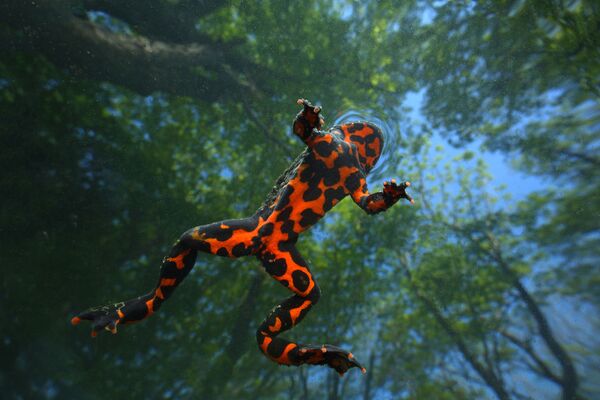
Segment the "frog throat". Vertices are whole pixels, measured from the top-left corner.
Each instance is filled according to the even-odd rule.
[[[358,151],[358,159],[366,174],[373,169],[381,154],[384,141],[381,129],[375,124],[368,122],[354,122],[333,127],[332,130],[337,130],[344,141],[355,145]]]

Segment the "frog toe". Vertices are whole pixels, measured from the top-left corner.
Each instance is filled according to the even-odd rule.
[[[120,318],[118,313],[116,307],[105,306],[89,309],[77,315],[71,319],[71,325],[77,325],[84,321],[90,321],[92,325],[91,337],[96,337],[101,330],[106,330],[116,334],[117,332],[117,326],[120,322]]]
[[[356,358],[351,352],[348,352],[336,346],[326,345],[327,351],[325,355],[325,359],[327,363],[330,367],[334,369],[342,376],[351,368],[357,368],[361,370],[361,372],[366,373],[366,369]]]

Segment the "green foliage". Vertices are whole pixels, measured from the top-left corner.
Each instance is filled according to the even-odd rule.
[[[594,397],[598,342],[590,339],[599,324],[592,319],[600,302],[598,223],[600,200],[598,145],[599,11],[595,2],[488,1],[480,2],[250,2],[234,1],[198,14],[195,32],[205,42],[221,48],[231,69],[197,69],[228,91],[234,82],[248,89],[247,95],[213,100],[155,93],[149,97],[101,80],[83,79],[74,65],[65,70],[55,66],[36,49],[16,49],[20,31],[0,63],[0,190],[4,196],[0,213],[2,266],[0,303],[2,386],[6,398],[150,398],[305,399],[340,398],[473,399],[501,397],[484,373],[492,374],[511,399],[523,394],[516,377],[520,374],[542,394],[559,392],[563,369],[519,288],[526,290],[580,370],[580,398]],[[417,205],[400,204],[375,217],[363,214],[348,198],[298,243],[324,294],[302,324],[287,334],[298,341],[333,343],[350,348],[369,370],[365,378],[340,379],[326,368],[284,368],[269,361],[257,351],[253,332],[269,309],[290,293],[267,277],[254,259],[231,260],[200,255],[195,271],[157,315],[140,325],[123,328],[117,336],[103,335],[94,341],[67,323],[74,312],[89,306],[140,295],[154,285],[161,258],[180,233],[197,224],[250,215],[261,203],[276,178],[303,147],[289,134],[298,96],[322,103],[329,123],[348,110],[380,112],[391,126],[401,126],[401,144],[382,173],[411,181]],[[476,138],[484,150],[502,151],[521,172],[539,177],[543,187],[516,204],[506,200],[512,187],[492,188],[493,172],[471,142]],[[404,126],[407,92],[424,92],[421,126]],[[551,311],[565,299],[589,311],[589,324],[567,314],[565,326]],[[452,160],[430,134],[436,132],[463,149]],[[125,35],[148,35],[149,27],[117,21]],[[154,2],[175,13],[190,5],[188,1]],[[116,21],[99,14],[98,21],[109,27]],[[0,18],[0,33],[11,32],[5,20]],[[380,181],[369,182],[372,193],[379,190]],[[148,36],[164,40],[165,31]],[[551,381],[550,393],[540,389]]]

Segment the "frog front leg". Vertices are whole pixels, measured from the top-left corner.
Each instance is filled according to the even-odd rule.
[[[413,205],[414,201],[410,195],[405,190],[410,186],[410,182],[407,181],[397,184],[395,178],[390,181],[385,181],[383,186],[383,191],[371,194],[368,190],[365,176],[359,171],[357,171],[346,180],[347,189],[350,193],[354,202],[368,214],[374,214],[385,211],[392,206],[402,198],[406,199]]]
[[[296,116],[294,120],[292,129],[295,135],[297,135],[307,146],[312,147],[314,144],[315,135],[318,135],[319,131],[323,126],[325,122],[322,116],[320,115],[321,107],[312,105],[307,99],[298,99],[296,104],[304,106],[303,108]]]

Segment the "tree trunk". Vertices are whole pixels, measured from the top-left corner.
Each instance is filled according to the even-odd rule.
[[[540,335],[551,352],[561,365],[562,373],[563,400],[573,400],[577,398],[578,377],[573,362],[568,354],[557,340],[546,317],[537,302],[531,295],[523,285],[517,275],[513,272],[508,263],[504,258],[495,238],[490,232],[485,232],[492,246],[491,252],[488,252],[498,264],[501,270],[508,276],[523,302],[535,321]]]
[[[465,359],[500,400],[509,400],[510,398],[502,380],[497,376],[493,370],[485,367],[469,349],[467,345],[463,340],[459,333],[453,328],[451,324],[442,314],[432,301],[428,297],[421,293],[412,280],[412,275],[408,266],[405,262],[401,261],[401,264],[408,279],[413,292],[435,318],[438,323],[455,344]]]
[[[300,383],[301,381],[302,390],[302,394],[301,399],[304,400],[308,400],[309,398],[308,380],[309,372],[305,367],[299,367]]]
[[[219,381],[218,377],[226,376],[230,376],[236,363],[239,358],[246,350],[246,339],[255,309],[257,299],[259,295],[261,285],[265,275],[255,271],[249,290],[240,305],[237,317],[229,332],[231,338],[225,349],[223,355],[217,359],[205,378],[202,386],[204,389],[203,398],[215,398],[216,392],[221,387],[215,387],[214,383]]]
[[[370,400],[371,398],[371,388],[373,376],[373,371],[375,359],[375,350],[372,350],[370,355],[369,358],[367,370],[367,375],[365,379],[364,389],[363,396],[363,400]]]

